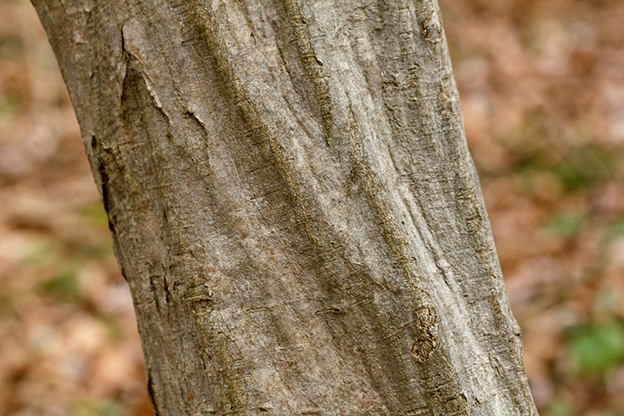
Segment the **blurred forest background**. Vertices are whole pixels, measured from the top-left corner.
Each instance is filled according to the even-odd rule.
[[[461,97],[468,140],[481,180],[513,311],[523,329],[526,366],[534,397],[542,416],[624,416],[624,1],[614,0],[441,0],[444,22]],[[0,0],[0,415],[89,416],[152,416],[146,391],[141,352],[130,295],[113,256],[107,221],[88,167],[73,111],[47,39],[28,0]]]

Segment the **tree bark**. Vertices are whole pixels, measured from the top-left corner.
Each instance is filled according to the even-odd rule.
[[[57,57],[80,123],[87,154],[109,218],[117,257],[131,289],[143,345],[150,394],[157,415],[536,415],[523,367],[520,330],[510,311],[479,184],[465,141],[458,98],[436,0],[33,0]]]

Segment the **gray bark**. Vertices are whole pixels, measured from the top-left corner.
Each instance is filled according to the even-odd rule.
[[[523,367],[520,331],[510,311],[478,180],[466,146],[458,100],[437,3],[433,0],[33,0],[56,54],[75,107],[90,164],[108,214],[118,260],[131,289],[143,345],[149,389],[157,415],[536,415]]]

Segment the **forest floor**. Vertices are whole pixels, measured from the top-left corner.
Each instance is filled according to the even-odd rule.
[[[624,1],[608,0],[441,0],[443,18],[461,98],[468,142],[480,176],[512,308],[523,329],[526,368],[535,400],[542,416],[624,416],[624,29]],[[113,256],[107,220],[89,170],[73,110],[46,37],[28,0],[0,0],[0,415],[89,416],[148,416],[152,414],[146,391],[141,352],[130,295]]]

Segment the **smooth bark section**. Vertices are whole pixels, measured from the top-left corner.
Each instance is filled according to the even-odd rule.
[[[404,1],[192,0],[33,0],[55,51],[74,104],[92,169],[108,213],[118,259],[133,295],[146,363],[150,391],[157,415],[536,415],[523,367],[519,327],[511,315],[476,174],[466,147],[459,104],[436,2],[428,0]]]

